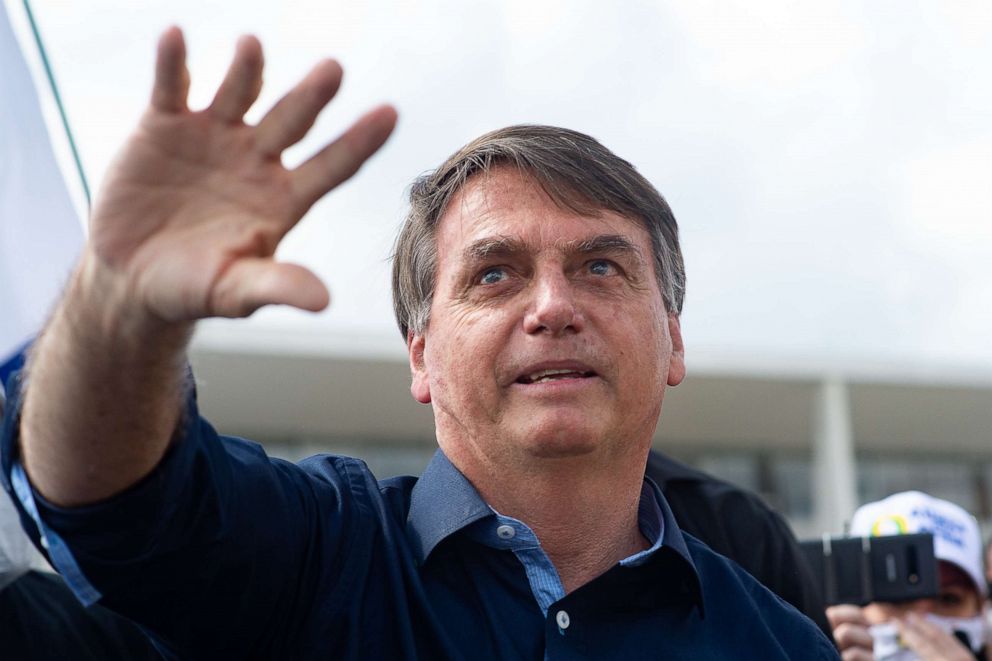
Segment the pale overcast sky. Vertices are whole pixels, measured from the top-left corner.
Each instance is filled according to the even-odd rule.
[[[194,104],[206,103],[225,68],[237,34],[251,31],[262,38],[268,61],[265,92],[253,115],[267,107],[321,56],[336,56],[347,69],[344,88],[309,140],[289,156],[297,160],[341,129],[360,110],[386,99],[400,108],[400,127],[385,149],[350,183],[318,205],[284,243],[281,257],[309,265],[328,281],[334,300],[330,310],[316,317],[279,309],[260,312],[246,326],[320,338],[363,334],[402,346],[393,325],[388,293],[388,252],[404,208],[404,190],[410,180],[483,131],[518,122],[556,123],[589,133],[638,166],[668,198],[681,224],[688,274],[688,292],[682,328],[691,352],[753,358],[855,360],[869,355],[888,361],[992,368],[992,185],[992,3],[938,1],[822,2],[673,0],[669,2],[397,0],[338,2],[33,0],[92,186],[146,103],[156,34],[172,22],[185,28],[190,52]]]

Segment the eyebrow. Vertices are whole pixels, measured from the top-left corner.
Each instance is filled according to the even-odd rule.
[[[611,254],[628,254],[642,261],[639,249],[628,239],[622,235],[611,234],[597,236],[579,241],[562,242],[557,248],[563,253],[586,254],[606,253]],[[468,246],[464,251],[464,256],[467,261],[483,260],[495,256],[509,256],[525,252],[526,248],[523,242],[515,238],[501,235],[479,239]]]
[[[589,239],[577,242],[573,244],[566,244],[565,248],[569,251],[573,251],[580,254],[601,253],[625,253],[640,257],[640,252],[636,246],[628,239],[621,235],[601,235]]]
[[[524,244],[520,241],[511,237],[505,236],[495,236],[491,237],[486,237],[473,242],[464,251],[464,256],[467,261],[482,260],[495,255],[510,255],[524,252]]]

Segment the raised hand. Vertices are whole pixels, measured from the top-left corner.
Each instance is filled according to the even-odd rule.
[[[241,317],[267,304],[285,304],[316,311],[327,305],[328,291],[314,274],[302,267],[273,260],[278,243],[317,199],[350,176],[381,146],[395,125],[396,112],[387,106],[374,109],[293,171],[282,166],[281,152],[301,139],[340,86],[342,71],[334,61],[321,62],[253,127],[242,120],[261,89],[262,55],[258,41],[250,36],[240,40],[231,67],[208,109],[192,113],[187,106],[188,77],[182,34],[174,27],[161,36],[151,105],[114,164],[92,210],[90,239],[63,297],[29,356],[20,437],[26,468],[35,487],[54,503],[72,506],[104,500],[147,476],[164,454],[183,416],[185,352],[194,320],[211,316]]]
[[[345,133],[292,171],[281,164],[281,152],[304,137],[323,107],[333,98],[341,82],[342,70],[335,61],[322,61],[253,127],[242,120],[261,90],[263,59],[260,43],[253,36],[240,39],[231,65],[209,108],[193,112],[186,106],[189,83],[182,33],[175,27],[163,33],[159,43],[154,87],[149,108],[108,174],[93,211],[88,255],[113,283],[130,315],[146,313],[153,319],[167,323],[188,322],[209,316],[242,317],[267,304],[285,304],[309,310],[321,310],[328,302],[327,289],[313,273],[301,266],[276,262],[272,257],[280,240],[319,198],[349,177],[383,144],[395,125],[396,112],[388,106],[376,108],[359,119]]]

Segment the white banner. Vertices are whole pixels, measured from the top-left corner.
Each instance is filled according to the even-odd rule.
[[[39,329],[66,280],[83,240],[83,229],[59,165],[42,111],[39,90],[46,94],[50,91],[43,79],[33,79],[11,22],[15,11],[23,11],[20,4],[10,3],[9,8],[0,3],[0,365],[6,363]],[[30,42],[23,39],[26,51]],[[53,132],[63,129],[52,125]]]

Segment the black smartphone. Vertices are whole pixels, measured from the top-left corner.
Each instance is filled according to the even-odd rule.
[[[903,602],[935,597],[938,592],[939,580],[932,533],[871,537],[825,537],[821,539],[802,541],[800,545],[816,579],[826,605],[843,604],[864,605],[871,602]]]

